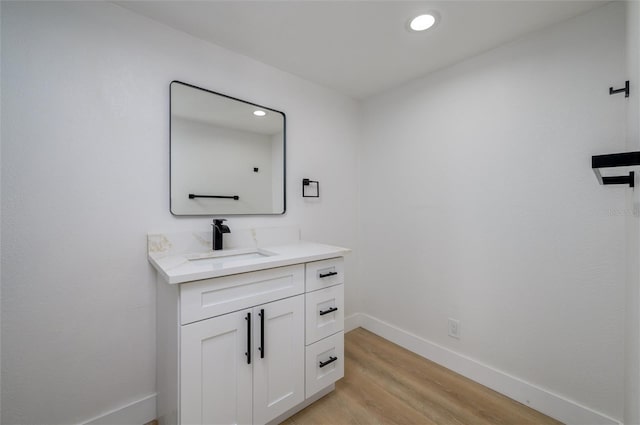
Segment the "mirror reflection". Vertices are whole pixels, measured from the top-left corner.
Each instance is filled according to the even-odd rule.
[[[254,214],[283,214],[285,210],[285,115],[281,112],[180,82],[174,80],[171,84],[171,184],[171,212],[175,215],[231,215]]]

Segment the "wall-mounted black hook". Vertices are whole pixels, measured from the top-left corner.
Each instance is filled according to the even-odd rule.
[[[625,83],[625,87],[623,88],[617,89],[613,89],[613,87],[609,87],[609,94],[611,95],[624,92],[625,94],[625,98],[628,98],[630,93],[630,83],[628,79]]]
[[[314,181],[307,178],[303,178],[302,183],[302,196],[305,197],[312,197],[319,198],[319,183],[318,181]],[[305,190],[305,188],[309,187],[311,184],[315,184],[316,188],[316,194],[314,195],[308,195]]]

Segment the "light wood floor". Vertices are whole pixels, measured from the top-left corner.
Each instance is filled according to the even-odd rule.
[[[383,339],[359,327],[345,335],[345,377],[336,384],[336,390],[287,420],[282,425],[309,425],[314,424],[333,425],[413,424],[494,425],[561,424],[559,422]]]

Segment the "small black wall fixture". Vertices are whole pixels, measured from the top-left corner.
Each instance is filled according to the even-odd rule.
[[[229,196],[207,195],[206,195],[189,194],[188,197],[189,199],[202,198],[207,198],[226,199],[230,199],[239,200],[239,196],[235,195]]]
[[[634,187],[635,172],[631,171],[628,175],[622,176],[603,177],[600,172],[600,168],[608,168],[640,165],[640,151],[630,152],[599,155],[592,156],[592,168],[599,182],[604,185],[621,184],[627,184],[631,187]]]
[[[627,80],[625,83],[625,87],[618,89],[613,89],[613,87],[609,87],[609,94],[611,95],[624,92],[625,93],[625,97],[628,98],[630,93],[630,82]]]
[[[302,183],[302,196],[305,197],[310,197],[319,198],[319,183],[318,181],[314,181],[307,178],[303,178]],[[310,186],[311,184],[315,184],[316,188],[316,194],[314,195],[308,195],[305,189],[306,188]]]

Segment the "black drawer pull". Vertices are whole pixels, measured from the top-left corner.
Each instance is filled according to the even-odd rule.
[[[320,273],[319,276],[319,278],[323,278],[337,275],[338,273],[334,271],[324,274]]]
[[[336,361],[339,358],[332,356],[330,356],[330,359],[325,362],[320,361],[319,363],[319,367],[322,368]]]
[[[260,345],[259,349],[261,358],[264,358],[265,353],[264,332],[264,318],[265,316],[264,309],[261,309],[259,314],[261,322],[260,321],[261,332],[260,341]]]
[[[339,310],[338,309],[337,307],[332,307],[327,310],[318,312],[320,316],[322,316]]]
[[[247,322],[247,352],[244,353],[247,357],[247,364],[251,364],[251,342],[252,338],[251,337],[251,313],[247,313],[247,317],[246,315],[245,319]]]

